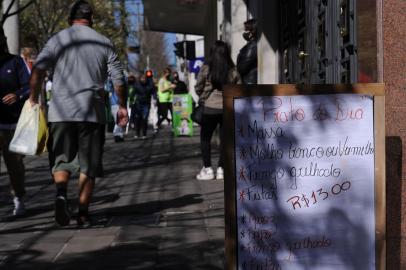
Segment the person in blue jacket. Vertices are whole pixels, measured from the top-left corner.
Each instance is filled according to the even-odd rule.
[[[24,102],[28,99],[29,93],[29,73],[24,61],[20,56],[14,55],[8,52],[7,41],[1,26],[0,29],[0,153],[3,157],[7,168],[10,180],[12,193],[14,197],[13,201],[14,205],[13,216],[21,216],[25,214],[24,202],[23,198],[26,192],[24,183],[25,181],[25,169],[23,161],[23,156],[9,151],[9,145],[14,133]]]
[[[149,114],[151,103],[151,98],[154,93],[154,87],[152,79],[147,79],[143,73],[138,82],[136,82],[134,90],[131,94],[130,97],[134,102],[131,110],[134,116],[133,121],[134,119],[135,131],[136,132],[135,139],[140,138],[142,131],[142,139],[145,139],[147,135],[148,121]]]

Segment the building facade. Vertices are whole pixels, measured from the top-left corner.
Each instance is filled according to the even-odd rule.
[[[372,83],[377,82],[385,84],[386,184],[386,269],[406,269],[406,219],[406,184],[405,158],[406,124],[404,118],[406,95],[406,38],[406,2],[399,0],[311,0],[288,0],[272,1],[250,0],[223,0],[223,38],[231,44],[235,56],[239,48],[244,45],[240,36],[242,32],[242,22],[250,18],[257,18],[260,25],[261,36],[258,43],[258,80],[260,84],[275,83],[335,84],[340,83]]]
[[[251,18],[257,18],[260,28],[260,37],[258,43],[258,83],[263,84],[301,83],[308,84],[371,83],[385,83],[386,159],[386,269],[406,269],[406,183],[406,158],[404,157],[406,136],[406,122],[403,117],[406,112],[406,43],[406,1],[400,0],[226,0],[144,0],[146,7],[147,20],[151,20],[151,29],[174,32],[203,35],[206,55],[209,45],[216,39],[222,39],[230,44],[234,61],[245,43],[242,37],[243,22]],[[152,11],[153,6],[160,10],[161,14],[172,14],[171,24],[165,23],[156,17],[148,16],[148,10]]]

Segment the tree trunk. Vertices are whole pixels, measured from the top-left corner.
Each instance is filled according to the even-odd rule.
[[[10,53],[14,54],[19,55],[19,18],[18,14],[11,16],[6,19],[3,25],[4,32],[7,38],[8,48]],[[5,14],[11,3],[13,5],[12,6],[9,12],[8,11],[9,14],[17,11],[18,9],[18,5],[19,1],[15,0],[16,1],[10,0],[3,0],[2,7],[2,14]]]

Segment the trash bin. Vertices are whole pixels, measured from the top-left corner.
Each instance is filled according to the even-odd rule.
[[[190,94],[178,94],[173,96],[173,132],[175,137],[180,136],[193,136],[193,123],[190,117],[193,109],[192,98]]]

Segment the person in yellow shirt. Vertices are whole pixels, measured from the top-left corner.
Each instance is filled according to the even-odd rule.
[[[171,75],[172,71],[169,67],[164,69],[163,75],[160,79],[158,83],[158,102],[159,100],[158,108],[158,112],[159,116],[157,124],[157,125],[159,129],[161,125],[164,120],[168,120],[167,121],[169,125],[171,121],[172,120],[168,118],[168,111],[170,111],[171,115],[171,119],[172,117],[172,110],[173,92],[176,85],[174,85],[171,81]]]

